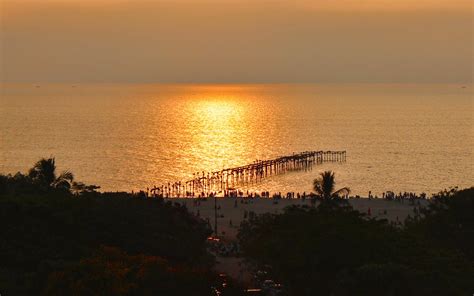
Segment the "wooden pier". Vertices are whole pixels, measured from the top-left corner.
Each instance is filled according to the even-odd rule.
[[[193,174],[193,179],[183,182],[168,183],[159,187],[154,186],[151,190],[152,196],[171,197],[200,197],[209,196],[218,192],[226,192],[234,190],[242,186],[246,186],[257,183],[270,176],[275,175],[282,174],[293,171],[306,171],[311,169],[313,165],[321,164],[327,162],[346,162],[346,151],[307,151],[288,156],[284,156],[270,160],[257,160],[250,164],[238,167],[224,169],[220,171],[210,172],[207,173],[203,172]]]

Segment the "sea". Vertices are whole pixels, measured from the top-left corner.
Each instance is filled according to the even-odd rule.
[[[1,84],[0,89],[0,173],[5,174],[28,171],[40,157],[55,157],[59,172],[66,170],[73,171],[76,180],[101,186],[102,191],[137,191],[172,182],[189,180],[198,172],[210,172],[304,151],[343,150],[347,153],[346,163],[329,163],[313,166],[312,170],[289,173],[270,177],[257,184],[246,185],[242,190],[280,192],[311,192],[314,179],[324,170],[335,171],[337,187],[350,187],[352,195],[368,196],[368,192],[380,196],[384,191],[425,193],[430,194],[453,187],[469,187],[474,185],[473,160],[474,110],[472,85],[451,84],[183,84]]]

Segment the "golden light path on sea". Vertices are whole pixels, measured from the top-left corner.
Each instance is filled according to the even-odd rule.
[[[248,112],[247,106],[238,95],[227,96],[217,95],[206,95],[202,99],[194,100],[187,106],[188,111],[195,120],[186,122],[189,124],[185,127],[192,136],[192,146],[190,152],[193,159],[200,159],[204,162],[208,162],[207,169],[212,170],[220,169],[223,167],[216,167],[215,159],[226,159],[233,158],[235,162],[245,163],[243,158],[235,158],[232,156],[241,155],[245,152],[245,145],[236,145],[236,139],[245,140],[247,135],[253,132],[245,129],[250,127],[245,124]]]
[[[399,191],[434,192],[452,186],[468,186],[472,176],[472,93],[470,86],[454,85],[254,85],[195,85],[138,85],[42,85],[38,88],[33,85],[10,86],[3,89],[4,98],[3,107],[5,118],[0,124],[4,136],[0,142],[0,173],[24,172],[41,157],[55,156],[60,170],[71,170],[79,181],[102,186],[102,190],[138,190],[170,182],[190,180],[196,172],[210,172],[251,163],[257,159],[268,159],[308,150],[347,150],[347,164],[318,166],[311,172],[294,173],[270,178],[252,189],[276,191],[310,191],[313,178],[322,170],[335,170],[340,186],[349,186],[355,194],[365,194],[369,191],[380,193],[385,190]]]

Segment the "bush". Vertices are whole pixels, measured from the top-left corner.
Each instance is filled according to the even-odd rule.
[[[49,277],[45,294],[50,295],[167,295],[210,295],[210,288],[214,277],[206,270],[192,269],[188,267],[173,265],[168,261],[157,256],[135,255],[128,255],[124,252],[116,248],[102,246],[94,255],[60,271],[53,272]]]
[[[244,255],[258,266],[270,265],[272,276],[287,285],[291,295],[453,295],[460,295],[467,292],[472,292],[473,265],[459,248],[438,245],[434,246],[419,233],[391,226],[385,221],[370,219],[345,205],[323,204],[317,208],[290,207],[282,214],[266,214],[257,216],[253,220],[243,222],[239,234],[239,238]]]
[[[48,195],[0,196],[0,228],[3,235],[0,245],[0,261],[3,269],[0,269],[0,282],[4,281],[10,284],[1,287],[6,295],[37,294],[44,288],[48,274],[91,255],[100,245],[116,247],[133,256],[141,254],[149,256],[158,256],[170,262],[195,267],[209,268],[213,262],[206,251],[206,238],[211,232],[206,223],[189,214],[185,208],[172,205],[157,199],[140,199],[126,193],[112,193],[94,194],[78,197],[58,193]]]

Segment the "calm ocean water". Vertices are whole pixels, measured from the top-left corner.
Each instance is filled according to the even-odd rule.
[[[299,172],[270,178],[256,188],[272,191],[310,191],[312,181],[319,171],[330,169],[335,171],[339,186],[349,186],[354,194],[366,195],[369,190],[379,195],[386,190],[424,192],[432,193],[451,186],[474,186],[473,161],[473,101],[472,84],[464,88],[459,85],[115,85],[1,85],[0,119],[0,173],[25,172],[40,157],[55,156],[60,170],[67,169],[73,171],[78,180],[102,186],[103,190],[137,190],[171,181],[186,180],[199,171],[211,171],[306,150],[347,150],[347,162],[343,164],[326,164],[314,167],[311,172]]]

